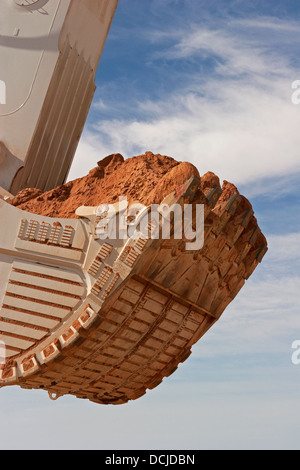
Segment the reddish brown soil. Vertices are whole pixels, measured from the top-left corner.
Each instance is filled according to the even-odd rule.
[[[199,172],[195,166],[186,162],[179,162],[170,157],[147,152],[143,155],[136,156],[126,160],[119,154],[110,155],[99,162],[96,168],[92,169],[85,177],[69,182],[53,190],[44,193],[37,189],[25,189],[16,195],[11,204],[25,211],[46,216],[65,218],[76,218],[75,212],[78,207],[83,205],[94,206],[104,203],[114,203],[118,201],[120,196],[126,196],[129,202],[138,201],[145,205],[160,203],[164,197],[169,194],[192,176],[200,178]],[[210,172],[201,177],[202,189],[220,185],[219,178]],[[223,198],[227,198],[237,190],[234,186],[225,181]]]

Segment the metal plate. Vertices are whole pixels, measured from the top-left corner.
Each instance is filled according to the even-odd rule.
[[[15,3],[18,5],[23,6],[27,7],[25,6],[30,6],[39,2],[41,1],[39,0],[15,0]]]

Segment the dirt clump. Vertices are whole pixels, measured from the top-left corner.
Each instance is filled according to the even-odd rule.
[[[219,203],[228,199],[234,194],[239,194],[238,189],[231,183],[224,181],[221,187],[219,178],[213,172],[208,172],[200,177],[199,172],[195,166],[188,162],[179,162],[171,157],[147,152],[144,154],[126,159],[119,153],[110,155],[98,162],[96,167],[89,171],[86,176],[66,183],[54,189],[43,193],[40,189],[30,188],[22,190],[9,202],[16,207],[31,213],[50,217],[65,218],[76,218],[75,210],[82,205],[91,206],[97,206],[104,203],[112,204],[118,202],[120,196],[126,196],[129,204],[136,201],[146,206],[153,204],[158,204],[169,194],[193,176],[201,180],[201,192],[217,186],[222,192]]]
[[[168,156],[146,152],[145,154],[133,157],[125,160],[121,154],[112,154],[103,159],[84,177],[71,181],[45,193],[37,189],[26,189],[17,194],[10,202],[14,206],[31,213],[52,217],[67,218],[76,218],[75,212],[77,208],[83,205],[94,206],[105,203],[111,204],[119,201],[119,197],[126,196],[129,204],[136,200],[145,205],[160,203],[164,197],[168,195],[192,176],[200,178],[199,172],[195,166],[187,162],[179,162]]]
[[[27,188],[20,191],[13,200],[10,201],[11,204],[15,206],[19,206],[28,202],[33,199],[36,199],[43,194],[41,190],[34,188]]]

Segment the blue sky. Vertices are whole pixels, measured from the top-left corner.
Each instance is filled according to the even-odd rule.
[[[118,151],[127,158],[149,150],[195,164],[201,174],[210,171],[237,185],[241,192],[251,200],[259,223],[269,242],[269,251],[263,262],[219,321],[193,349],[193,355],[162,385],[139,400],[120,407],[102,407],[70,397],[63,397],[57,402],[50,402],[46,393],[15,388],[1,390],[0,420],[6,427],[0,431],[0,448],[171,449],[298,449],[300,440],[300,407],[298,397],[300,382],[300,367],[291,363],[292,342],[300,338],[300,220],[299,216],[300,150],[300,106],[292,103],[292,83],[300,78],[300,5],[298,1],[194,0],[120,0],[97,74],[97,90],[69,178],[84,176],[102,157]]]

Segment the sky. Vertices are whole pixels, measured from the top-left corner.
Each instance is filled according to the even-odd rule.
[[[150,151],[193,163],[201,174],[211,170],[223,180],[231,181],[252,203],[258,223],[268,240],[269,250],[263,261],[217,323],[194,347],[191,357],[157,388],[136,401],[118,407],[97,405],[66,396],[53,403],[45,392],[24,390],[14,387],[0,390],[0,433],[0,449],[93,449],[116,450],[153,449],[238,450],[271,449],[294,450],[300,448],[300,403],[298,398],[300,382],[300,364],[292,360],[298,354],[291,346],[300,338],[300,198],[298,189],[300,181],[300,106],[293,83],[300,79],[300,3],[293,0],[120,0],[96,76],[97,89],[80,143],[69,176],[69,180],[86,175],[106,155],[119,152],[126,158]]]

